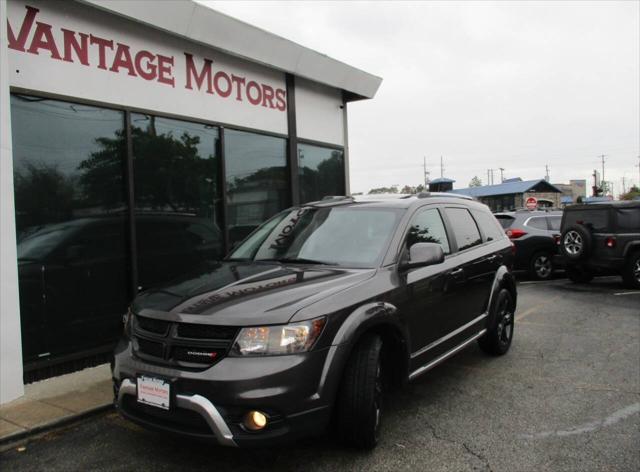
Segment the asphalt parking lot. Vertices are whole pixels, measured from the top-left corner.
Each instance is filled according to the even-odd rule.
[[[340,448],[330,437],[305,440],[288,447],[268,451],[228,449],[147,432],[110,412],[5,449],[0,455],[0,465],[3,470],[230,470],[236,471],[268,469],[318,471],[349,470],[516,471],[593,471],[640,471],[640,291],[623,290],[619,277],[604,277],[588,285],[576,285],[562,278],[547,282],[520,282],[514,343],[510,352],[502,358],[488,358],[474,345],[433,370],[390,398],[386,413],[381,444],[370,454]]]

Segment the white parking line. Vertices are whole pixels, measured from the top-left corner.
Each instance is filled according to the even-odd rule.
[[[640,291],[629,291],[627,292],[619,292],[612,294],[616,296],[632,295],[636,295],[640,294]]]
[[[602,420],[587,423],[564,430],[547,431],[531,434],[523,434],[518,437],[525,439],[539,439],[554,436],[561,437],[587,433],[595,431],[603,427],[607,427],[625,419],[626,418],[640,412],[640,403],[635,403],[617,411]]]

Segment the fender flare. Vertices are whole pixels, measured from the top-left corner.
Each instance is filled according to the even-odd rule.
[[[515,279],[513,275],[506,266],[502,265],[497,270],[492,286],[490,297],[487,304],[486,312],[489,316],[492,311],[494,302],[498,292],[501,288],[505,288],[510,291],[513,297],[514,305],[513,309],[515,314],[517,303],[517,292]]]
[[[631,253],[637,250],[640,250],[640,241],[635,241],[628,243],[624,250],[623,257],[626,259],[629,255]]]

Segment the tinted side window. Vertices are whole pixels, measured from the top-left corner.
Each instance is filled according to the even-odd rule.
[[[609,225],[608,220],[609,213],[608,209],[605,208],[599,209],[579,211],[570,211],[566,212],[566,217],[565,228],[572,225],[581,224],[588,227],[593,231],[606,231]]]
[[[447,208],[446,212],[452,226],[453,232],[457,242],[459,251],[461,251],[482,243],[481,237],[475,222],[467,209],[459,208]]]
[[[627,208],[625,209],[617,209],[617,214],[618,226],[620,230],[630,230],[633,232],[640,232],[640,208]]]
[[[547,224],[546,217],[531,217],[525,225],[534,228],[543,230],[547,230],[548,229]]]
[[[550,229],[554,231],[558,231],[560,230],[561,222],[561,216],[550,216],[546,218]]]
[[[473,210],[472,212],[475,219],[477,223],[482,230],[486,238],[486,241],[492,241],[504,238],[505,234],[501,227],[494,216],[488,212],[482,211]]]
[[[439,212],[437,209],[428,209],[420,212],[414,216],[407,236],[407,248],[411,247],[413,244],[426,242],[437,243],[441,245],[444,253],[449,255],[450,249],[443,221]]]

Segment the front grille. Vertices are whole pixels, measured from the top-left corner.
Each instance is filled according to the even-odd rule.
[[[163,336],[167,334],[170,324],[168,321],[159,320],[155,319],[138,316],[136,316],[135,319],[136,324],[139,329],[146,331],[150,333],[158,334]]]
[[[160,364],[178,366],[189,369],[199,369],[206,368],[216,363],[226,356],[231,347],[239,328],[235,327],[174,322],[136,316],[134,325],[135,351],[142,358]]]
[[[137,338],[138,348],[139,352],[154,357],[163,358],[164,352],[163,344],[159,342],[151,341],[141,338]]]
[[[178,324],[178,330],[177,328],[178,337],[194,339],[205,339],[228,340],[234,339],[239,329],[235,327],[195,324],[182,323]]]

